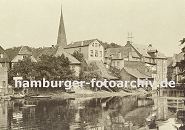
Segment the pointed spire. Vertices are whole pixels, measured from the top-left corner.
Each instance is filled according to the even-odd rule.
[[[62,9],[62,5],[61,8],[61,13],[59,26],[58,35],[57,42],[57,46],[60,47],[65,48],[63,47],[67,46],[67,43],[65,30],[63,16]]]

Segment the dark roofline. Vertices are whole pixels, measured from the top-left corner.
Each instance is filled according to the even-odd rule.
[[[77,41],[71,44],[69,44],[65,47],[64,48],[64,49],[75,48],[82,47],[89,46],[89,44],[84,45],[80,45],[71,47],[69,46],[68,48],[68,45],[77,44],[79,42],[92,41],[96,40],[103,46],[101,42],[100,43],[100,39],[99,41],[96,37],[96,39],[85,40],[81,41]]]
[[[128,42],[126,43],[130,45],[134,48],[134,50],[138,51],[136,52],[142,57],[151,58],[153,57],[144,56],[141,54],[140,53],[134,46],[132,43]],[[163,58],[164,57],[154,57],[154,59],[167,59],[167,57]],[[156,50],[157,50],[157,49],[156,48]],[[158,52],[159,52],[159,51],[158,50]]]

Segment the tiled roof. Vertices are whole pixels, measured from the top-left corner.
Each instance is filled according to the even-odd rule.
[[[22,46],[18,53],[20,55],[32,55],[31,49],[27,46]]]
[[[141,73],[150,77],[151,75],[152,77],[152,73],[153,71],[148,67],[147,67],[145,63],[140,61],[125,61],[124,64],[124,66],[128,68],[128,67],[134,69],[136,69]]]
[[[40,56],[45,55],[54,55],[56,56],[64,54],[69,60],[70,60],[71,64],[80,64],[80,62],[70,54],[69,54],[59,47],[48,47],[38,48],[20,47],[16,47],[8,49],[6,51],[11,57],[11,62],[18,54],[25,55],[23,54],[31,55],[38,60]]]
[[[98,39],[90,39],[92,40],[87,40],[74,42],[70,44],[66,45],[68,46],[64,48],[74,48],[79,47],[88,46],[88,45]]]
[[[182,61],[180,60],[184,60],[184,53],[182,52],[178,54],[174,54],[174,56],[172,58],[172,66],[176,66],[176,63]]]
[[[55,54],[57,50],[57,48],[55,47],[43,47],[45,48],[40,48],[33,51],[35,53],[33,53],[35,56],[37,60],[38,58],[39,60],[40,56],[45,55],[49,55],[50,56],[55,55]]]
[[[142,73],[135,68],[125,67],[124,66],[125,71],[131,75],[137,78],[146,78],[144,79],[149,78],[153,78],[150,76],[148,76]]]
[[[63,54],[63,55],[69,59],[71,65],[72,64],[80,64],[80,62],[74,57],[70,54],[66,52],[65,51],[62,47],[58,47],[55,54],[53,55],[55,56],[59,56]]]
[[[152,55],[148,52],[152,52],[151,51],[153,52],[156,51],[157,53],[156,52],[157,56],[156,54],[155,58],[167,58],[164,54],[160,52],[156,49],[151,46],[138,44],[130,43],[129,43],[132,47],[136,49],[139,54],[145,57],[152,57]]]
[[[119,59],[128,58],[129,57],[129,53],[131,50],[131,48],[129,47],[121,47],[117,48],[110,48],[106,49],[105,56],[106,57],[112,57],[112,59]],[[120,52],[121,55],[119,55]]]
[[[15,47],[7,49],[5,51],[9,57],[10,61],[11,61],[18,55],[30,55],[31,57],[32,53],[32,49],[34,49],[27,46],[22,46],[20,47]]]
[[[5,51],[8,56],[11,62],[13,60],[18,53],[21,48],[22,47],[12,47],[14,48],[9,48],[5,50]]]
[[[8,56],[3,48],[0,46],[0,54],[3,54],[3,58],[0,58],[0,62],[2,63],[3,62],[9,62],[10,61]]]

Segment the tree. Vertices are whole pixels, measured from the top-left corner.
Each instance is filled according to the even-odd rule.
[[[120,76],[121,70],[119,69],[114,67],[110,67],[109,71],[110,69],[110,71],[114,76],[119,78],[120,80],[121,78],[121,74]]]
[[[75,79],[74,73],[73,70],[70,69],[70,62],[67,57],[66,57],[63,55],[57,57],[45,55],[42,55],[39,61],[35,63],[31,62],[32,61],[28,58],[18,62],[19,63],[14,64],[13,68],[9,71],[9,82],[11,85],[13,81],[13,77],[19,76],[23,77],[24,80],[29,80],[33,79],[37,80],[41,80],[44,78],[48,80],[68,80]]]
[[[84,57],[83,54],[78,51],[74,51],[72,55],[73,56],[79,61],[82,62],[84,61]]]
[[[33,71],[35,67],[35,63],[30,61],[32,60],[29,58],[25,58],[24,60],[20,61],[19,62],[14,64],[12,69],[10,70],[9,71],[8,77],[10,85],[11,84],[13,83],[13,77],[20,76],[24,78],[22,79],[28,80],[32,75],[33,77],[33,72],[35,71]]]

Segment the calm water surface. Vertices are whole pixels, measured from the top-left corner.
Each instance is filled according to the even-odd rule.
[[[37,99],[6,101],[0,100],[0,130],[137,130],[140,128],[145,126],[145,119],[155,111],[157,112],[158,119],[165,120],[173,116],[177,109],[184,109],[184,101],[179,101],[177,106],[177,101],[173,100],[168,100],[164,98],[158,99],[143,99],[133,96],[129,96],[127,97],[115,97],[92,99],[78,99],[56,100],[51,99],[43,100],[35,100]],[[29,106],[26,105],[36,105],[27,107]]]

